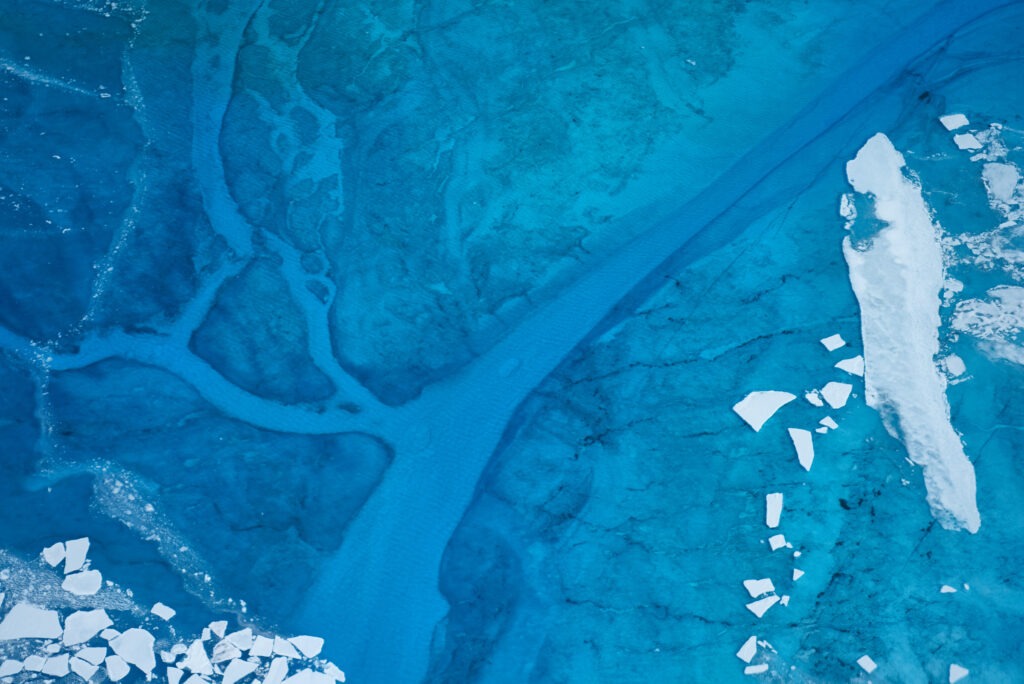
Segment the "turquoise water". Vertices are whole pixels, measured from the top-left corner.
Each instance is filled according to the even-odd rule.
[[[324,653],[356,682],[549,682],[747,681],[736,652],[751,634],[768,642],[753,659],[772,681],[850,681],[869,677],[855,662],[866,653],[878,663],[874,681],[946,682],[951,663],[971,669],[970,681],[1022,681],[1021,562],[1019,368],[951,326],[956,303],[1017,282],[1012,231],[998,260],[976,258],[963,244],[990,244],[1002,217],[988,204],[978,162],[956,147],[937,117],[963,112],[977,131],[999,122],[1009,162],[1020,164],[1024,6],[1001,2],[713,2],[688,4],[219,2],[60,3],[14,0],[0,10],[0,227],[1,549],[33,563],[44,546],[88,535],[92,563],[145,610],[158,600],[178,610],[170,640],[192,640],[211,619],[274,633],[324,636]],[[864,399],[863,382],[831,368],[839,358],[861,352],[859,315],[842,252],[844,164],[878,130],[900,149],[946,235],[963,239],[946,268],[965,288],[942,311],[941,352],[960,355],[969,373],[947,390],[952,422],[977,470],[980,533],[941,529],[927,507],[921,473]],[[750,390],[807,391],[832,379],[853,382],[853,398],[834,414],[840,429],[817,438],[813,470],[798,468],[785,427],[815,425],[825,413],[798,398],[755,435],[730,410]],[[756,619],[742,580],[764,576],[791,599]],[[768,551],[763,495],[785,492],[782,531],[794,548]],[[8,602],[51,600],[0,576]],[[839,332],[851,345],[831,355],[817,340]],[[859,221],[871,222],[871,206],[858,199]]]

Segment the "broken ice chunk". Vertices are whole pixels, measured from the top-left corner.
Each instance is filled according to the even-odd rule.
[[[747,603],[746,608],[752,612],[756,617],[760,618],[774,605],[779,602],[780,598],[774,595],[771,595],[753,602]]]
[[[40,673],[55,677],[66,677],[69,673],[69,654],[65,653],[48,659],[47,659],[42,668]]]
[[[969,673],[968,669],[956,664],[951,664],[949,670],[949,684],[954,684],[966,677]]]
[[[779,604],[783,606],[787,606],[789,605],[790,597],[789,595],[783,595],[780,600]]]
[[[793,569],[792,575],[792,579],[794,582],[800,579],[805,573],[805,572],[799,569]]]
[[[741,659],[744,663],[749,663],[756,654],[757,646],[757,640],[756,636],[751,636],[745,641],[736,654],[737,658]]]
[[[328,662],[323,669],[324,673],[335,680],[335,681],[344,683],[346,680],[345,674],[342,670],[332,663]]]
[[[957,589],[949,585],[942,585],[939,592],[945,594],[950,593],[956,593]]]
[[[101,573],[95,570],[87,570],[71,574],[66,576],[62,584],[62,588],[66,591],[73,594],[81,596],[93,595],[97,593],[102,585],[102,577]]]
[[[220,638],[224,637],[227,626],[227,621],[221,621],[209,622],[209,628],[212,632],[214,634]]]
[[[817,389],[806,392],[804,396],[807,401],[813,405],[817,407],[821,407],[825,406],[820,393]]]
[[[278,657],[273,660],[266,674],[263,679],[263,684],[281,684],[287,675],[288,671],[288,659],[285,657]]]
[[[87,682],[91,680],[93,676],[98,671],[98,666],[87,662],[77,657],[75,657],[70,660],[69,665],[70,670]]]
[[[830,352],[834,351],[846,345],[846,342],[841,335],[837,333],[820,340],[821,344]]]
[[[45,664],[45,658],[37,655],[29,655],[23,662],[24,670],[32,672],[40,672]]]
[[[771,536],[768,540],[771,550],[774,551],[787,545],[784,535],[780,534],[775,535]]]
[[[73,645],[87,642],[94,637],[101,631],[113,625],[113,623],[103,608],[87,611],[77,611],[66,618],[64,628],[63,641],[64,645]]]
[[[770,528],[777,528],[779,524],[783,503],[783,493],[770,493],[766,495],[766,525]]]
[[[43,549],[42,554],[45,561],[52,567],[56,567],[65,557],[65,546],[61,541]]]
[[[242,654],[240,649],[226,640],[222,640],[214,646],[211,657],[211,662],[215,664],[239,658]]]
[[[246,628],[227,635],[224,640],[233,645],[241,651],[249,651],[253,644],[253,634],[251,628]]]
[[[953,114],[948,114],[940,117],[939,120],[946,129],[948,131],[952,131],[968,125],[969,121],[966,116],[960,113],[955,113]]]
[[[91,647],[80,649],[75,656],[93,665],[100,665],[106,656],[108,648],[100,646],[101,647]]]
[[[958,377],[962,375],[966,372],[966,366],[962,358],[955,354],[951,354],[944,358],[941,363],[950,377]]]
[[[823,426],[830,429],[837,429],[838,425],[834,419],[829,416],[825,417],[818,422]]]
[[[811,468],[814,457],[814,453],[811,433],[808,430],[796,428],[788,428],[788,432],[797,453],[799,464],[808,472]]]
[[[235,684],[256,670],[257,664],[243,660],[232,660],[225,669],[221,680],[222,684]]]
[[[321,652],[324,643],[324,639],[313,636],[299,635],[301,636],[292,637],[288,639],[306,658],[314,658]]]
[[[175,667],[167,667],[166,673],[168,684],[179,684],[184,674],[182,670]]]
[[[255,637],[254,642],[249,652],[252,656],[266,657],[271,655],[273,646],[273,640],[261,635]]]
[[[821,434],[827,434],[830,430],[826,427],[817,427],[819,428],[815,428],[815,432]]]
[[[334,680],[325,674],[308,669],[304,669],[285,680],[284,684],[333,684]]]
[[[183,669],[186,669],[195,674],[204,675],[208,675],[213,673],[212,665],[206,652],[202,641],[197,639],[191,644],[187,650],[185,660],[180,664]]]
[[[120,634],[119,630],[109,628],[102,631],[101,630],[100,637],[108,641],[114,638]]]
[[[120,657],[116,655],[110,655],[105,661],[107,675],[110,680],[115,682],[119,681],[129,674],[130,668],[128,664]]]
[[[90,543],[88,536],[65,542],[65,549],[66,553],[65,560],[64,573],[69,574],[78,571],[83,567],[89,547]]]
[[[279,637],[275,637],[274,641],[273,650],[275,654],[289,658],[297,659],[301,657],[299,653],[292,644],[288,641]]]
[[[763,578],[765,579],[748,580],[744,580],[743,584],[751,597],[755,598],[762,595],[774,592],[775,588],[770,578]]]
[[[769,665],[765,663],[761,663],[761,664],[745,666],[744,671],[744,675],[752,675],[761,674],[768,671]]]
[[[864,373],[864,361],[863,356],[859,355],[850,358],[844,359],[836,363],[835,367],[852,375],[863,377]]]
[[[130,628],[110,641],[110,646],[114,653],[128,663],[135,666],[144,672],[147,676],[151,674],[156,665],[154,651],[154,638],[148,631],[138,628]]]
[[[822,388],[821,392],[826,402],[834,409],[838,409],[845,406],[852,390],[852,385],[833,381],[828,383]]]
[[[963,133],[954,135],[954,142],[960,150],[975,150],[982,149],[983,146],[976,136],[970,133]]]
[[[150,612],[163,620],[168,621],[173,618],[176,613],[177,612],[173,609],[160,602],[156,602],[152,607]]]
[[[21,672],[23,668],[22,662],[17,660],[7,659],[0,664],[0,677],[12,676]]]
[[[57,611],[43,609],[26,603],[19,603],[12,608],[0,623],[0,641],[18,639],[40,639],[61,638],[62,632]]]
[[[870,656],[864,655],[857,659],[857,663],[866,673],[870,674],[877,669],[877,665]]]
[[[756,432],[783,406],[797,398],[793,394],[786,392],[769,390],[751,392],[739,402],[733,406],[733,410]]]

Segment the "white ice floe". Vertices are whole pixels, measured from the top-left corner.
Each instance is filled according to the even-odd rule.
[[[982,149],[983,145],[975,135],[971,133],[963,133],[959,134],[955,134],[953,140],[957,147],[962,150],[978,150]]]
[[[273,640],[261,635],[255,637],[253,644],[249,651],[251,656],[267,657],[271,655],[273,651]]]
[[[770,390],[752,392],[747,395],[739,402],[733,406],[733,410],[753,429],[757,431],[783,406],[797,398],[792,393]]]
[[[833,430],[838,428],[838,424],[836,422],[832,417],[827,416],[819,421],[820,424],[825,427]]]
[[[829,432],[829,428],[822,426],[818,427],[813,430],[817,433],[822,434],[826,434]]]
[[[766,495],[766,525],[770,528],[774,528],[778,527],[782,510],[783,502],[783,493],[770,493]]]
[[[942,585],[940,589],[940,593],[946,594],[951,593],[956,593],[957,589],[949,585]]]
[[[228,634],[223,638],[241,651],[249,651],[253,645],[254,639],[252,630],[249,627],[241,630]]]
[[[282,656],[273,659],[263,680],[263,684],[282,684],[288,672],[288,659]]]
[[[273,649],[274,654],[286,657],[286,658],[297,659],[301,657],[299,653],[292,643],[287,640],[280,637],[275,637]]]
[[[102,631],[101,630],[100,637],[108,641],[116,637],[120,634],[120,630],[109,628]]]
[[[304,669],[289,677],[285,680],[284,684],[334,684],[334,680],[323,673],[314,671],[310,669]]]
[[[961,377],[966,371],[966,365],[961,357],[955,354],[951,354],[941,360],[942,365],[947,374],[953,378]]]
[[[242,679],[246,677],[257,669],[257,664],[249,661],[241,660],[232,660],[226,667],[222,676],[221,684],[235,684]]]
[[[19,639],[53,639],[60,638],[63,631],[60,624],[59,615],[56,611],[44,609],[27,603],[17,603],[8,613],[0,624],[0,641]]]
[[[42,554],[45,561],[52,567],[56,567],[65,557],[65,548],[63,542],[59,542],[43,549]]]
[[[87,662],[96,665],[101,665],[107,654],[107,647],[97,646],[99,647],[89,647],[79,650],[76,655]]]
[[[834,351],[846,345],[847,343],[839,333],[820,339],[820,343],[830,352]]]
[[[746,663],[750,663],[750,662],[756,654],[757,648],[757,636],[752,636],[747,639],[736,653],[736,657]]]
[[[168,667],[166,673],[168,684],[180,684],[181,680],[184,676],[184,672],[180,669],[176,667]]]
[[[839,409],[845,406],[852,391],[852,385],[833,381],[826,384],[821,390],[822,395],[830,407],[834,409]]]
[[[240,658],[242,654],[241,650],[226,640],[222,640],[215,645],[210,658],[212,663],[216,664]]]
[[[96,594],[100,589],[102,585],[102,577],[101,573],[95,570],[84,570],[86,571],[77,572],[66,576],[62,584],[62,588],[66,591],[73,594],[81,596],[87,596]]]
[[[37,655],[30,655],[23,662],[24,670],[31,672],[41,672],[46,660],[44,657]]]
[[[130,671],[130,666],[126,663],[124,659],[116,655],[111,655],[105,659],[105,664],[108,678],[115,682],[119,681],[128,675]]]
[[[800,579],[805,573],[805,572],[799,569],[793,569],[792,574],[792,579],[794,582]]]
[[[788,428],[788,433],[795,448],[798,458],[799,463],[807,472],[811,469],[814,458],[814,451],[811,431],[798,428]]]
[[[870,656],[864,655],[857,659],[857,663],[863,670],[869,674],[873,673],[877,669],[877,665]]]
[[[180,664],[181,667],[195,674],[204,675],[209,675],[213,673],[213,668],[202,641],[197,639],[192,642],[187,651],[185,658]]]
[[[218,637],[221,638],[224,638],[227,626],[227,621],[219,621],[211,622],[208,626],[212,633]]]
[[[65,558],[64,573],[69,574],[82,569],[89,549],[90,541],[88,537],[65,541]]]
[[[779,604],[784,607],[789,605],[790,599],[791,597],[788,595],[783,595],[780,599]]]
[[[104,630],[114,624],[104,609],[89,610],[77,611],[68,616],[65,620],[63,639],[64,645],[74,645],[87,642]]]
[[[70,658],[69,667],[72,672],[86,681],[90,681],[99,669],[97,665],[87,662],[84,660],[77,657]]]
[[[949,668],[949,673],[948,678],[949,684],[954,684],[968,676],[969,670],[957,664],[951,664]]]
[[[160,602],[153,605],[150,612],[163,620],[168,621],[172,619],[177,612],[173,609]]]
[[[751,598],[756,598],[760,596],[774,592],[775,590],[774,584],[770,578],[764,578],[762,579],[744,580],[743,585],[748,592]]]
[[[312,636],[302,635],[289,638],[289,641],[307,658],[312,658],[317,656],[321,652],[324,642],[323,638]]]
[[[1001,162],[990,162],[983,165],[982,178],[992,207],[1008,218],[1014,219],[1019,217],[1010,214],[1023,198],[1020,196],[1021,184],[1021,172],[1014,164]]]
[[[23,663],[18,660],[8,659],[0,663],[0,677],[5,677],[14,675],[20,673],[23,669]]]
[[[968,125],[969,121],[966,116],[960,113],[955,113],[953,114],[948,114],[940,117],[939,120],[946,129],[948,131],[953,131]]]
[[[974,470],[950,421],[945,378],[933,360],[938,355],[939,295],[945,279],[938,227],[933,224],[919,186],[904,175],[905,160],[882,133],[871,138],[847,166],[847,177],[856,191],[873,198],[875,216],[886,224],[867,244],[855,246],[849,235],[842,243],[851,282],[859,303],[866,366],[865,389],[867,404],[881,413],[889,433],[902,440],[911,459],[923,468],[928,500],[934,515],[944,527],[976,532],[980,526]]]
[[[806,392],[804,396],[805,400],[811,404],[817,407],[823,407],[824,403],[819,390],[817,389]]]
[[[784,547],[788,544],[787,543],[784,535],[780,534],[770,536],[768,540],[771,550],[774,551]]]
[[[66,677],[69,673],[69,654],[65,653],[47,659],[40,671],[43,674],[55,677]]]
[[[757,618],[761,618],[772,606],[779,602],[780,598],[774,594],[746,604],[746,608],[752,612]]]
[[[131,628],[109,642],[112,650],[126,662],[135,666],[148,675],[152,673],[156,665],[154,650],[155,639],[148,631],[138,628]]]
[[[853,357],[842,360],[836,363],[834,367],[856,376],[862,377],[864,374],[864,361],[863,356],[858,355]]]
[[[762,674],[768,671],[769,665],[765,663],[761,663],[761,664],[745,666],[744,671],[744,675],[753,675]]]

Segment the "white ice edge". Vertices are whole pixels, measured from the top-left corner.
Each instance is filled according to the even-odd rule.
[[[905,160],[882,133],[874,135],[847,165],[847,177],[857,192],[874,196],[874,215],[886,224],[867,246],[855,246],[848,236],[842,241],[850,278],[860,308],[865,364],[865,394],[868,405],[880,412],[889,433],[903,441],[911,460],[922,466],[929,504],[935,517],[944,527],[976,532],[980,526],[974,469],[951,422],[944,375],[937,366],[940,294],[945,278],[937,225],[933,224],[919,186],[904,175]]]

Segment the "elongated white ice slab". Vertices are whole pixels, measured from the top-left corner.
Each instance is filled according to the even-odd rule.
[[[779,602],[780,598],[776,595],[772,595],[746,604],[746,608],[752,612],[756,617],[760,618],[774,605]]]
[[[841,335],[837,333],[820,340],[821,344],[830,352],[834,351],[846,345],[846,342]]]
[[[838,409],[845,406],[852,391],[852,385],[847,383],[835,382],[828,382],[822,389],[821,393],[828,405],[834,409]]]
[[[968,133],[954,135],[954,142],[960,150],[977,150],[982,149],[983,145],[974,134]]]
[[[766,525],[770,528],[777,528],[779,524],[783,503],[783,493],[770,493],[766,495]]]
[[[830,416],[827,416],[819,421],[820,424],[825,427],[833,430],[838,428],[838,425],[834,419]]]
[[[176,611],[168,606],[160,602],[153,605],[150,612],[155,615],[166,621],[168,621],[173,618],[176,613]]]
[[[43,638],[61,638],[62,630],[57,612],[40,608],[26,603],[19,603],[13,607],[0,623],[0,641],[18,639]]]
[[[64,572],[67,574],[80,570],[84,564],[90,543],[88,536],[83,538],[67,541],[65,545],[66,552]]]
[[[857,659],[857,664],[870,675],[876,668],[877,670],[877,665],[870,656],[864,655]]]
[[[757,639],[756,635],[748,638],[741,647],[736,654],[737,658],[748,664],[756,654],[757,646]]]
[[[804,429],[794,428],[788,428],[788,432],[796,450],[799,463],[806,471],[810,471],[814,458],[814,453],[812,435],[810,431]]]
[[[771,593],[775,591],[774,584],[770,578],[765,578],[761,579],[744,580],[743,585],[748,592],[751,598],[756,598],[765,594]]]
[[[65,557],[65,548],[63,542],[59,542],[43,549],[42,554],[46,562],[52,567],[56,567]]]
[[[835,367],[846,372],[856,376],[864,376],[864,360],[862,356],[859,355],[851,358],[841,360],[835,364]]]
[[[961,128],[968,125],[969,121],[966,116],[960,113],[955,113],[942,116],[939,120],[946,130],[951,131]]]
[[[875,134],[847,165],[848,180],[857,192],[874,196],[875,216],[887,224],[867,245],[855,247],[849,236],[844,239],[843,248],[853,289],[859,302],[866,368],[865,389],[867,404],[881,413],[888,431],[903,442],[911,460],[922,466],[931,512],[945,528],[977,531],[980,526],[974,470],[950,421],[945,375],[937,368],[940,293],[945,279],[937,226],[933,225],[919,186],[904,176],[904,159],[884,134]]]
[[[755,665],[751,665],[744,668],[744,675],[753,675],[762,674],[768,671],[769,667],[768,663],[763,663]]]
[[[732,408],[752,428],[757,431],[783,406],[797,398],[793,394],[786,392],[769,390],[751,392]]]

